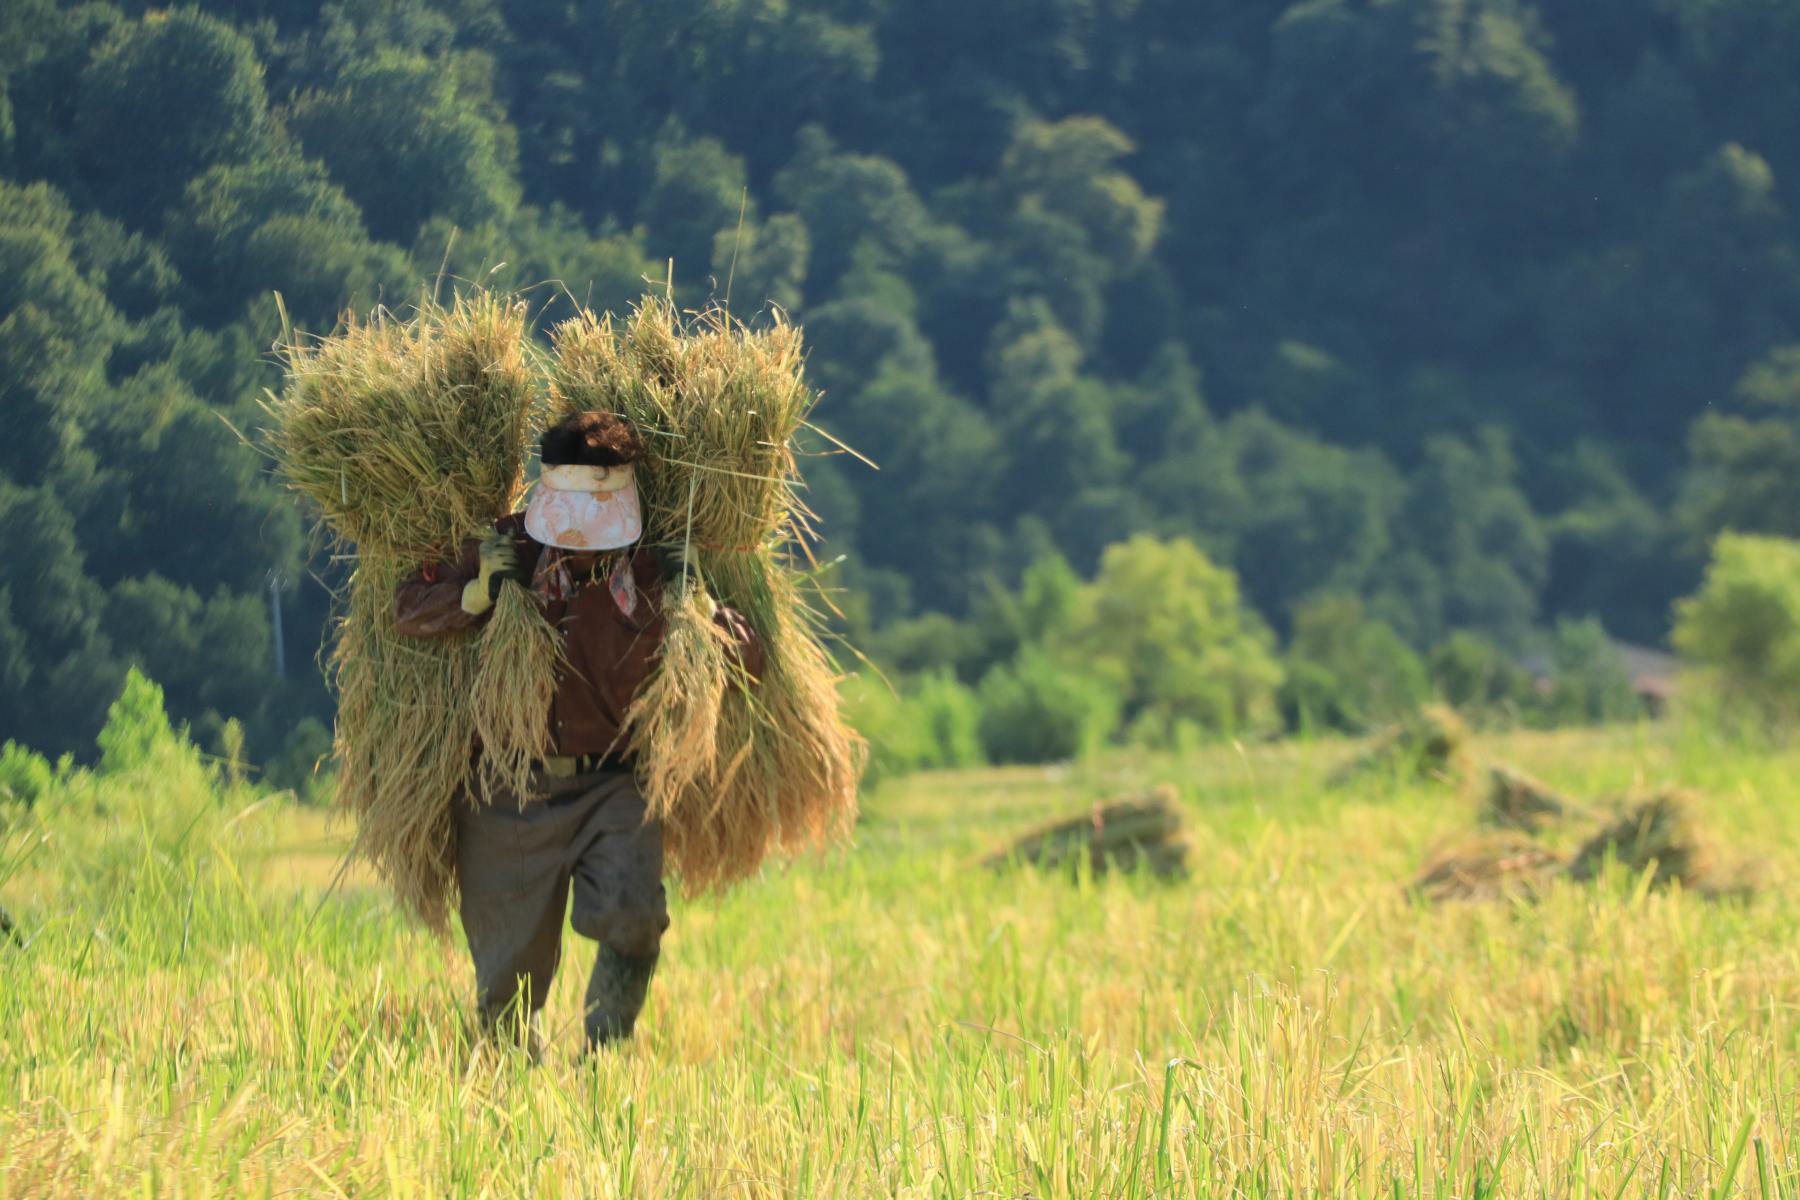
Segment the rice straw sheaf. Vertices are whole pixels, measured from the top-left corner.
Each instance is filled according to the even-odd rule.
[[[453,888],[454,843],[449,800],[467,784],[474,727],[472,707],[463,702],[478,669],[479,637],[468,633],[433,639],[406,638],[394,628],[392,588],[411,568],[391,559],[359,566],[348,590],[348,604],[339,624],[331,663],[338,703],[336,751],[339,762],[338,802],[357,819],[356,852],[373,866],[403,904],[435,929],[444,927]]]
[[[420,640],[399,634],[392,612],[395,585],[422,564],[457,558],[466,539],[483,534],[518,502],[538,391],[526,333],[526,308],[518,301],[476,292],[444,307],[428,302],[404,320],[382,310],[366,321],[347,319],[339,333],[286,346],[287,387],[269,402],[271,450],[287,483],[314,506],[334,538],[353,547],[355,565],[331,660],[338,701],[339,800],[358,820],[357,847],[409,908],[442,929],[454,888],[451,802],[460,790],[487,797],[503,787],[522,797],[531,759],[542,755],[556,663],[556,638],[535,605],[506,588],[492,618],[480,631]],[[478,736],[484,749],[477,774],[471,750]]]
[[[802,574],[794,560],[809,532],[793,442],[816,398],[804,381],[801,334],[779,318],[767,329],[752,330],[716,309],[684,321],[668,302],[651,296],[623,320],[584,313],[555,330],[550,399],[556,411],[604,410],[622,415],[636,427],[645,447],[637,472],[648,543],[685,547],[699,579],[664,599],[666,629],[658,670],[640,691],[626,720],[650,812],[663,822],[666,852],[690,892],[721,886],[752,874],[772,850],[791,852],[822,844],[854,821],[861,742],[839,716],[836,669],[821,637],[821,623],[802,598]],[[752,682],[711,619],[708,596],[741,612],[762,641],[765,662]]]

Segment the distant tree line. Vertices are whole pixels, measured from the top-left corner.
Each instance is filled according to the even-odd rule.
[[[1658,642],[1718,531],[1800,533],[1799,6],[1758,0],[998,0],[587,0],[218,0],[195,7],[10,0],[0,11],[0,733],[50,752],[87,751],[132,664],[161,682],[171,712],[210,739],[241,717],[253,757],[303,763],[330,713],[313,661],[336,573],[236,433],[256,427],[279,323],[272,292],[303,329],[328,330],[342,305],[403,304],[437,275],[539,290],[547,323],[576,301],[618,308],[672,269],[678,300],[725,298],[742,314],[777,303],[807,326],[824,427],[881,464],[820,456],[808,472],[853,636],[920,674],[984,689],[998,711],[1070,668],[1069,654],[966,646],[991,634],[995,597],[1028,595],[1055,570],[1131,590],[1181,584],[1218,601],[1227,579],[1246,615],[1219,636],[1287,662],[1251,710],[1215,660],[1157,664],[1106,647],[1107,605],[1159,601],[1095,595],[1085,658],[1103,657],[1116,718],[1148,728],[1158,710],[1357,723],[1374,698],[1319,693],[1320,673],[1404,658],[1513,657],[1562,620]],[[273,674],[270,594],[283,605],[288,677]],[[1417,690],[1405,666],[1357,686],[1385,695]]]

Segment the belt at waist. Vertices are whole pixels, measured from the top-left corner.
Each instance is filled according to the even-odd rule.
[[[600,754],[566,755],[547,756],[534,762],[533,767],[546,778],[559,779],[571,778],[575,776],[613,770],[630,770],[634,767],[630,756],[617,751]]]

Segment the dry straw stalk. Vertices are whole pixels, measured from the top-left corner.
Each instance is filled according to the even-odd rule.
[[[636,427],[646,447],[638,469],[648,543],[684,547],[698,581],[665,597],[666,631],[660,666],[628,713],[628,732],[651,813],[663,822],[667,853],[689,891],[723,885],[750,875],[772,850],[793,851],[821,845],[853,821],[862,745],[839,715],[836,668],[821,639],[821,621],[803,597],[803,575],[794,559],[807,539],[809,515],[801,502],[794,441],[816,398],[804,381],[800,332],[778,318],[767,329],[753,330],[715,309],[684,321],[666,301],[650,297],[623,321],[585,313],[555,330],[550,395],[557,412],[600,410],[621,414]],[[762,639],[765,663],[758,679],[751,682],[711,620],[709,598],[739,610]]]
[[[422,563],[456,559],[466,539],[482,534],[518,502],[538,391],[521,302],[479,293],[457,297],[447,308],[426,301],[406,320],[382,310],[366,321],[350,319],[331,337],[286,341],[284,392],[268,400],[270,448],[287,483],[314,507],[332,536],[356,561],[330,660],[338,698],[339,802],[358,818],[357,847],[408,906],[434,927],[443,927],[454,888],[452,802],[460,792],[484,797],[504,788],[523,796],[530,760],[543,754],[557,650],[554,635],[527,597],[507,597],[482,630],[429,640],[403,637],[394,625],[395,586]],[[477,735],[485,748],[478,774],[470,751]]]

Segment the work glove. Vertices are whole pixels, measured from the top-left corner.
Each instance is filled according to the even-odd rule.
[[[687,593],[704,583],[695,562],[691,545],[686,543],[655,546],[655,554],[660,569],[666,583],[677,588],[682,593]],[[702,587],[698,595],[708,618],[716,611],[716,602]]]
[[[686,543],[660,544],[655,547],[656,562],[666,583],[686,585],[699,576],[691,558],[691,547]]]
[[[503,583],[508,580],[523,584],[524,578],[518,559],[517,547],[509,534],[496,531],[483,539],[478,549],[479,575],[464,586],[461,601],[462,610],[473,615],[481,615],[493,607]]]

